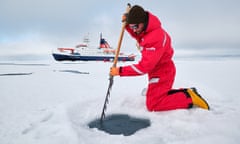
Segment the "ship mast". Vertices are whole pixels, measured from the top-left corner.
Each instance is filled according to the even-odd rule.
[[[89,36],[89,32],[86,36],[84,36],[83,41],[88,47],[89,41],[90,43]]]

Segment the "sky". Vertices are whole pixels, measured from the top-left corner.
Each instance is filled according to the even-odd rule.
[[[172,37],[173,45],[175,49],[188,48],[196,49],[217,48],[231,48],[240,49],[240,8],[239,10],[240,1],[236,0],[203,0],[199,1],[185,0],[158,0],[154,1],[140,0],[123,0],[119,1],[107,0],[90,0],[86,1],[78,0],[43,0],[39,1],[33,0],[0,0],[0,55],[21,53],[23,54],[34,53],[36,54],[49,53],[54,49],[58,47],[73,47],[82,42],[83,37],[88,35],[90,39],[90,45],[97,46],[99,42],[100,32],[114,48],[116,47],[121,29],[121,16],[125,11],[127,3],[136,4],[140,5],[146,10],[151,12],[155,15],[159,17],[163,27]],[[136,51],[135,42],[126,32],[125,34],[121,49],[124,51]]]

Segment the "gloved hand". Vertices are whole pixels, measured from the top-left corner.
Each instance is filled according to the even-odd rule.
[[[111,76],[115,76],[119,75],[120,68],[118,67],[111,67],[110,70],[110,74]]]
[[[126,22],[128,17],[128,13],[124,13],[122,16],[122,22]]]

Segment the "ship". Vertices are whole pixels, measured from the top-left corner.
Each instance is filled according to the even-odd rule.
[[[99,47],[95,47],[95,48],[89,46],[89,38],[84,36],[83,43],[79,44],[74,47],[63,47],[57,48],[57,50],[53,52],[52,51],[52,55],[56,61],[113,61],[115,57],[115,52],[116,50],[111,47],[108,43],[105,38],[102,37],[102,34],[100,34],[100,42]],[[121,52],[120,52],[118,57],[118,61],[133,61],[135,60],[135,56],[134,54],[130,54],[128,55]]]

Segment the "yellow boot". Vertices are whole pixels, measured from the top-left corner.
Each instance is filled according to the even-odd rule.
[[[187,92],[190,96],[192,99],[193,105],[197,106],[204,109],[209,110],[210,108],[207,102],[205,102],[207,101],[203,99],[197,91],[196,88],[189,88],[188,87]]]

